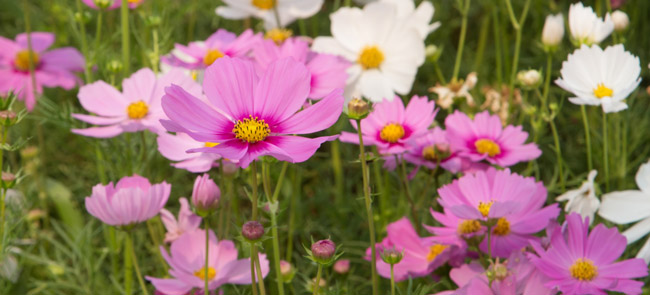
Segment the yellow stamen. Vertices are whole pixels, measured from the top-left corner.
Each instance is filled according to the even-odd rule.
[[[265,33],[265,39],[269,39],[273,41],[277,44],[279,45],[292,36],[292,31],[288,29],[275,28],[270,30]]]
[[[207,147],[211,148],[216,146],[220,143],[209,142],[205,142],[205,147]]]
[[[191,77],[194,81],[198,81],[198,71],[194,70],[193,69],[190,73]]]
[[[464,220],[464,221],[460,223],[457,229],[458,233],[461,234],[471,234],[479,231],[481,227],[480,222],[476,220]]]
[[[597,88],[593,90],[594,95],[598,98],[600,99],[604,97],[611,97],[613,94],[613,90],[607,87],[602,83],[597,84]]]
[[[357,62],[365,69],[373,69],[377,68],[381,65],[385,58],[383,52],[376,46],[366,46],[361,52],[358,58]]]
[[[508,220],[503,217],[498,219],[497,223],[493,231],[494,234],[498,236],[504,236],[509,234],[510,232],[510,224]]]
[[[390,123],[383,128],[380,133],[380,138],[385,141],[391,143],[395,143],[405,135],[405,131],[403,127],[399,124],[395,123]]]
[[[578,258],[574,263],[569,269],[572,277],[581,281],[590,281],[594,279],[598,275],[597,268],[590,259],[583,258]]]
[[[129,118],[134,119],[141,119],[145,117],[148,113],[148,107],[146,103],[142,101],[137,101],[139,102],[131,103],[127,108],[127,113]]]
[[[249,143],[254,143],[265,140],[270,133],[270,127],[263,119],[261,120],[251,115],[251,116],[242,120],[238,120],[234,127],[232,131],[235,133],[236,138]]]
[[[224,53],[217,49],[210,49],[206,54],[203,59],[203,63],[207,66],[211,65],[212,64],[218,59],[224,56]]]
[[[272,9],[275,5],[275,0],[252,0],[252,4],[256,7],[263,10],[267,10]]]
[[[429,253],[428,253],[426,258],[428,262],[431,262],[432,261],[440,254],[446,249],[449,247],[446,245],[442,245],[436,244],[432,246],[431,245],[430,249]]]
[[[435,147],[433,146],[428,146],[422,149],[422,157],[426,160],[432,162],[437,162],[438,158],[438,156],[435,150]]]
[[[205,280],[205,273],[206,271],[205,267],[202,268],[194,272],[194,275],[200,279],[203,280]],[[217,271],[212,267],[208,267],[207,271],[208,279],[209,280],[215,279]]]
[[[40,57],[39,56],[36,52],[29,50],[22,50],[17,53],[15,57],[14,64],[15,68],[21,71],[29,71],[30,67],[29,68],[30,62],[30,56],[31,58],[31,62],[35,69],[37,65],[38,65],[40,61]]]
[[[492,201],[485,203],[483,202],[479,202],[478,209],[482,215],[484,217],[488,217],[490,209],[493,203],[493,201]]]
[[[475,142],[475,146],[477,150],[477,152],[481,154],[485,154],[487,153],[489,157],[493,157],[500,154],[501,153],[500,146],[492,140],[490,139],[480,139],[476,141]]]

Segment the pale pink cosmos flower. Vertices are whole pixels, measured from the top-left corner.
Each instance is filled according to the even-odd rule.
[[[301,111],[310,90],[310,76],[307,68],[290,57],[273,62],[261,76],[257,75],[252,62],[242,59],[223,57],[207,68],[203,86],[209,105],[175,85],[166,89],[162,104],[165,112],[171,120],[164,123],[168,130],[174,132],[185,132],[197,141],[220,143],[216,146],[191,149],[187,152],[210,152],[219,154],[223,157],[239,161],[241,167],[246,168],[253,161],[262,156],[269,155],[279,160],[296,163],[305,161],[311,157],[323,142],[336,138],[336,136],[309,138],[292,135],[314,133],[325,129],[334,124],[340,115],[343,107],[342,90],[337,89],[315,104]]]
[[[191,211],[187,198],[179,198],[180,208],[178,214],[178,219],[176,219],[172,213],[165,209],[161,209],[160,213],[161,219],[167,231],[164,242],[169,243],[179,238],[182,234],[199,229],[200,224],[202,219]]]
[[[473,161],[480,161],[485,160],[492,164],[498,165],[504,167],[511,166],[519,162],[532,160],[537,158],[541,155],[541,151],[535,143],[524,144],[528,136],[527,132],[522,131],[522,127],[509,125],[503,128],[498,115],[491,115],[486,111],[476,114],[473,120],[463,113],[456,111],[445,119],[446,133],[453,152],[458,152],[460,156],[466,157]]]
[[[27,109],[31,111],[36,103],[35,93],[40,95],[43,91],[43,87],[59,87],[69,90],[82,82],[74,73],[83,71],[85,64],[84,58],[77,49],[69,47],[47,50],[55,41],[55,34],[44,32],[32,32],[31,37],[31,52],[28,45],[28,38],[26,33],[17,35],[14,41],[0,36],[0,94],[10,92],[17,93],[18,99],[25,102]],[[34,68],[35,84],[33,84],[29,69],[30,55]]]
[[[349,62],[337,56],[328,54],[317,53],[310,50],[309,45],[306,41],[296,38],[291,38],[284,41],[281,45],[277,45],[273,40],[262,40],[253,50],[253,55],[262,72],[265,71],[270,63],[281,58],[292,57],[297,61],[303,63],[309,70],[311,77],[311,88],[308,97],[312,99],[319,99],[327,95],[334,89],[344,89],[348,75],[346,71],[350,64]]]
[[[159,213],[167,201],[171,190],[171,185],[163,181],[162,183],[151,185],[148,179],[138,175],[134,175],[129,177],[124,177],[114,186],[112,182],[105,186],[101,184],[94,186],[91,195],[85,198],[85,206],[89,213],[103,222],[110,225],[117,226],[125,226],[145,221],[153,217]]]
[[[208,269],[208,287],[210,291],[215,290],[225,284],[237,284],[242,285],[251,283],[251,277],[250,258],[238,259],[238,252],[233,242],[228,240],[218,241],[213,231],[209,231],[208,248],[208,262],[206,266],[206,236],[205,231],[199,229],[187,232],[171,243],[169,254],[162,245],[160,251],[170,267],[169,274],[172,278],[162,278],[146,277],[155,287],[158,291],[168,295],[183,295],[194,289],[204,290],[205,269]],[[263,278],[269,273],[269,263],[264,254],[258,254]]]
[[[196,173],[208,172],[212,168],[218,166],[218,160],[222,159],[220,155],[212,153],[198,152],[200,153],[187,153],[186,151],[190,149],[213,146],[216,144],[207,142],[203,143],[195,140],[185,133],[179,132],[172,134],[164,132],[159,134],[157,138],[158,150],[163,156],[169,160],[174,161],[170,166]]]
[[[641,278],[648,275],[648,269],[643,259],[630,259],[617,261],[626,249],[626,238],[618,232],[617,228],[607,228],[603,224],[599,224],[589,233],[589,220],[583,221],[580,215],[576,213],[571,213],[566,218],[564,227],[556,227],[550,234],[550,245],[548,249],[544,249],[538,243],[531,243],[538,256],[531,255],[531,262],[536,266],[538,270],[550,279],[544,286],[551,288],[558,288],[562,294],[589,294],[606,295],[608,290],[628,294],[641,294],[643,282],[632,280],[636,278]]]
[[[112,10],[121,7],[122,0],[81,0],[84,4],[93,9],[99,9],[104,8],[102,9]],[[137,7],[142,4],[146,0],[127,0],[129,8],[133,9]]]
[[[173,70],[157,78],[151,69],[145,68],[138,71],[122,82],[123,89],[121,93],[112,86],[103,81],[98,81],[81,87],[78,96],[81,105],[89,112],[97,115],[72,114],[73,117],[82,121],[99,126],[82,129],[72,129],[73,133],[91,137],[104,138],[114,137],[124,132],[136,132],[146,130],[156,133],[161,133],[165,130],[159,121],[166,118],[160,103],[165,87],[175,84],[180,86],[190,93],[197,96],[201,95],[201,86],[179,70]]]
[[[381,154],[400,154],[404,152],[409,148],[406,142],[428,133],[428,128],[433,122],[438,110],[436,109],[434,101],[428,101],[427,97],[413,96],[406,109],[400,97],[396,96],[393,100],[385,100],[374,105],[372,112],[365,119],[361,120],[361,129],[364,141],[364,145],[376,145]],[[359,139],[357,133],[343,132],[341,136],[340,141],[359,144]],[[355,121],[351,120],[351,123],[356,130],[357,127]]]

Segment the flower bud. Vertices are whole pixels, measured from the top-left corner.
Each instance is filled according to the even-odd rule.
[[[334,256],[336,251],[336,247],[335,243],[328,239],[322,240],[316,242],[312,244],[311,249],[312,254],[314,258],[320,263],[325,264],[329,263]]]
[[[547,47],[547,51],[558,46],[561,42],[564,35],[564,19],[562,13],[555,15],[547,15],[545,23],[543,28],[542,37],[542,43]]]
[[[106,67],[110,72],[114,73],[118,73],[122,71],[123,69],[123,64],[118,60],[112,60],[108,62]]]
[[[616,9],[625,4],[626,0],[607,0],[610,1],[611,5],[612,8]]]
[[[1,175],[0,183],[3,189],[8,189],[13,188],[16,182],[16,176],[13,174],[9,172],[2,172]]]
[[[397,264],[402,260],[404,255],[402,251],[398,251],[394,248],[387,248],[389,249],[384,249],[381,254],[381,257],[384,262],[388,264],[393,265]]]
[[[284,260],[280,260],[280,271],[282,278],[283,282],[287,283],[291,282],[296,272],[295,268],[288,262]]]
[[[218,207],[220,196],[220,191],[218,187],[213,180],[209,178],[208,174],[204,174],[196,178],[194,185],[192,195],[192,202],[196,210],[198,215],[202,216],[206,216]]]
[[[265,230],[262,224],[256,221],[247,221],[242,227],[242,236],[246,239],[252,242],[255,242],[260,240],[263,236],[265,232]]]
[[[497,261],[489,266],[489,267],[486,273],[487,276],[490,281],[498,280],[501,281],[505,279],[506,279],[509,274],[509,271],[506,265],[502,263],[497,259]]]
[[[4,110],[0,111],[0,122],[2,122],[2,124],[6,126],[10,126],[14,124],[16,121],[17,114],[14,111],[10,110]]]
[[[535,70],[521,70],[517,75],[517,79],[519,83],[523,86],[527,88],[533,89],[540,85],[541,81],[541,75],[539,71]]]
[[[110,0],[94,0],[95,5],[100,9],[107,9],[112,3],[112,1]]]
[[[350,267],[350,260],[346,259],[342,259],[342,260],[337,261],[333,266],[334,271],[340,274],[344,274],[348,272]]]
[[[614,23],[614,27],[617,32],[621,32],[625,30],[629,25],[630,21],[628,15],[624,12],[619,10],[615,10],[611,15],[612,20]]]
[[[348,115],[351,119],[358,120],[365,118],[369,113],[370,107],[368,103],[365,100],[357,98],[353,98],[348,104]]]
[[[310,293],[314,291],[314,287],[316,284],[316,278],[312,278],[312,280],[308,282],[307,287]],[[327,283],[325,279],[321,277],[319,281],[319,289],[325,288],[327,285]]]
[[[442,49],[438,47],[435,45],[427,45],[425,49],[425,54],[428,60],[429,60],[433,62],[437,62],[440,57],[442,53]]]

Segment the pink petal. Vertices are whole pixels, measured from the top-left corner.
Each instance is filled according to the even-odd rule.
[[[144,68],[132,74],[129,78],[124,79],[122,83],[124,96],[131,103],[140,101],[144,101],[145,103],[149,103],[155,86],[156,80],[155,75],[152,70],[147,68]]]
[[[203,85],[204,91],[209,101],[217,108],[224,111],[232,118],[237,120],[252,115],[258,115],[253,112],[253,94],[257,86],[258,78],[254,69],[253,63],[246,60],[225,56],[218,59],[210,66],[206,70]]]
[[[83,56],[77,49],[71,47],[62,48],[56,49],[46,52],[41,55],[41,59],[42,67],[45,70],[52,69],[70,71],[84,71],[85,60]]]
[[[242,158],[247,153],[248,149],[248,144],[243,142],[238,139],[232,139],[223,142],[216,146],[212,147],[199,148],[188,150],[188,152],[196,152],[215,153],[220,155],[224,158],[234,160],[238,160]]]
[[[121,122],[126,119],[122,117],[102,117],[80,114],[72,114],[70,115],[74,118],[90,124],[99,125],[109,125],[116,124]]]
[[[254,93],[254,114],[264,119],[270,126],[283,121],[299,110],[306,100],[310,90],[310,74],[306,67],[302,64],[297,62],[292,58],[285,58],[272,62],[261,77],[258,85]]]
[[[114,137],[122,133],[123,129],[117,125],[102,127],[94,127],[83,129],[72,129],[71,132],[77,134],[90,137],[101,138],[109,138]]]
[[[333,91],[327,96],[317,103],[295,114],[279,124],[278,128],[278,132],[285,134],[307,134],[323,130],[333,125],[338,119],[342,111],[344,99],[342,95],[344,90],[338,89]]]
[[[123,95],[113,87],[103,81],[98,81],[81,87],[79,91],[78,97],[81,104],[87,111],[103,116],[114,117],[125,116],[129,102],[125,99]]]
[[[145,278],[149,281],[155,286],[156,290],[162,292],[167,295],[185,295],[193,289],[193,287],[180,280],[176,279],[162,279],[146,276]]]
[[[327,136],[315,138],[308,138],[297,136],[270,136],[265,141],[279,148],[291,158],[291,162],[296,163],[303,162],[309,159],[324,142],[333,140],[337,138],[337,136]]]
[[[32,32],[30,35],[31,46],[32,50],[37,52],[41,52],[47,49],[54,43],[55,37],[54,33],[42,32]],[[28,39],[26,33],[23,33],[16,36],[16,41],[18,45],[24,49],[28,49]]]

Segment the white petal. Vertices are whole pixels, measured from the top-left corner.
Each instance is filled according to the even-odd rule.
[[[639,251],[636,256],[636,258],[640,258],[643,259],[648,265],[650,262],[650,239],[648,239],[641,249]]]
[[[391,99],[395,95],[392,88],[392,84],[380,71],[376,70],[367,70],[362,73],[359,79],[359,89],[363,96],[369,99],[374,102],[381,102],[384,98]]]
[[[640,166],[635,178],[638,187],[643,191],[649,194],[650,194],[650,161],[649,161],[644,164]]]
[[[638,240],[649,233],[650,231],[650,218],[647,218],[624,231],[622,234],[626,237],[628,245]]]
[[[625,224],[637,221],[650,216],[650,194],[639,191],[634,191],[630,190],[628,191],[612,192],[602,196],[602,204],[598,214],[604,218],[618,224]]]

